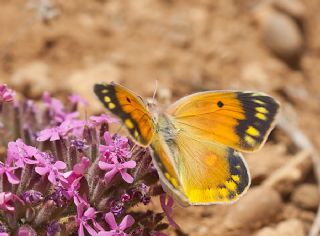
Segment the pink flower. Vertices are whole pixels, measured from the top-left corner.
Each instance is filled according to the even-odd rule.
[[[67,112],[62,102],[59,100],[55,98],[52,98],[48,92],[45,92],[43,95],[43,100],[47,107],[50,114],[56,122],[60,124],[61,123],[66,120],[69,120],[74,119],[79,117],[79,113],[77,112]]]
[[[43,176],[44,175],[48,174],[48,179],[51,183],[55,185],[57,184],[57,180],[60,181],[58,180],[67,181],[65,180],[64,179],[62,173],[58,172],[66,168],[66,164],[65,163],[61,161],[57,161],[55,164],[47,163],[43,166],[37,166],[35,169],[36,173],[37,173]]]
[[[102,114],[99,116],[91,116],[90,119],[91,123],[96,126],[106,123],[109,124],[114,123],[118,123],[119,121],[119,120],[106,114]]]
[[[66,137],[69,132],[73,132],[73,133],[76,137],[80,137],[82,135],[84,127],[86,123],[85,121],[79,120],[70,119],[66,119],[58,126],[50,128],[45,129],[41,131],[40,132],[38,136],[37,141],[44,141],[48,140],[52,141],[59,140],[62,138]]]
[[[63,129],[65,133],[64,137],[68,132],[72,132],[75,137],[81,138],[82,134],[83,134],[84,126],[86,125],[86,121],[74,119],[71,119],[67,118],[66,120],[62,122],[60,126],[59,126],[62,131]]]
[[[40,142],[48,140],[52,141],[59,140],[60,140],[60,138],[66,134],[66,131],[61,129],[59,126],[58,127],[48,128],[41,131],[40,132],[37,138],[37,141],[41,141]]]
[[[80,196],[79,192],[78,191],[80,188],[80,182],[83,176],[89,165],[89,159],[86,157],[82,157],[81,161],[75,165],[74,166],[72,171],[67,172],[63,174],[64,177],[67,182],[63,182],[61,183],[65,190],[65,195],[67,199],[73,199],[76,206],[82,202],[85,202],[84,198]]]
[[[69,198],[69,199],[73,197],[75,205],[77,206],[78,205],[82,202],[84,202],[84,199],[80,196],[78,191],[80,188],[80,182],[82,178],[83,177],[79,177],[72,182],[70,186],[66,191],[66,193]]]
[[[117,236],[115,235],[122,236],[128,236],[130,235],[124,232],[125,230],[133,225],[135,221],[133,217],[129,215],[125,216],[119,225],[116,224],[115,218],[113,214],[109,212],[105,216],[105,221],[107,222],[111,229],[110,231],[101,231],[97,234],[100,236]]]
[[[78,235],[81,236],[85,236],[84,228],[85,229],[86,229],[90,235],[97,235],[97,233],[89,224],[90,220],[92,222],[90,223],[96,224],[95,217],[96,212],[95,212],[94,208],[90,207],[85,210],[86,206],[86,205],[82,203],[77,206],[77,214],[76,221],[79,226]]]
[[[17,184],[21,181],[14,175],[14,170],[18,168],[19,167],[13,167],[9,165],[6,162],[5,164],[0,161],[0,176],[4,174],[5,174],[9,182],[9,183],[13,184]]]
[[[9,142],[8,146],[7,157],[7,162],[9,162],[9,163],[14,160],[16,166],[21,168],[25,166],[25,164],[36,164],[38,161],[34,159],[34,156],[40,151],[35,148],[36,147],[29,146],[23,143],[24,142],[20,139],[19,139],[14,142]]]
[[[64,178],[69,182],[67,183],[71,183],[76,179],[83,176],[85,172],[88,168],[90,163],[89,160],[90,159],[86,157],[82,157],[79,163],[75,164],[72,171],[69,171],[63,174]]]
[[[99,146],[99,150],[103,158],[101,159],[106,160],[110,160],[115,158],[125,160],[123,159],[127,159],[131,157],[130,147],[128,143],[128,139],[126,137],[116,136],[113,140],[110,134],[107,130],[104,134],[104,138],[106,145],[101,145]]]
[[[1,192],[0,195],[0,209],[2,210],[9,211],[13,211],[16,209],[12,205],[15,200],[18,200],[22,205],[23,203],[23,202],[19,197],[14,194],[10,192]]]
[[[68,97],[70,102],[73,104],[78,105],[76,104],[80,104],[86,106],[88,105],[88,102],[83,98],[79,95],[75,94],[71,95]]]
[[[12,101],[14,96],[14,92],[10,89],[8,88],[6,84],[1,84],[0,87],[0,103],[4,102],[8,102]]]
[[[168,195],[167,194],[163,194],[161,195],[160,196],[160,202],[161,206],[165,213],[167,217],[169,224],[175,228],[175,229],[179,229],[180,228],[178,224],[173,220],[172,215],[172,209],[174,202],[172,198]],[[167,203],[166,200],[166,196],[167,198]]]
[[[128,183],[132,183],[133,181],[133,177],[129,174],[127,173],[127,169],[131,169],[135,167],[136,166],[136,162],[132,160],[123,163],[119,163],[116,158],[111,161],[114,163],[108,163],[103,161],[99,161],[99,168],[103,170],[107,170],[108,171],[105,175],[105,177],[104,177],[107,182],[110,182],[117,173],[120,173],[124,181],[125,181]]]

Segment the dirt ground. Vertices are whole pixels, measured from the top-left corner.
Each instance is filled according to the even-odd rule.
[[[175,219],[181,227],[181,232],[167,231],[171,235],[246,235],[263,236],[308,235],[315,218],[319,202],[319,191],[313,167],[317,156],[309,148],[308,142],[312,143],[317,151],[320,147],[319,123],[320,105],[320,7],[319,0],[177,0],[143,0],[127,1],[123,0],[59,1],[41,0],[37,1],[1,0],[0,29],[0,83],[5,82],[26,97],[39,98],[45,89],[57,96],[62,96],[71,92],[80,94],[91,102],[90,112],[102,111],[102,107],[94,97],[92,87],[95,82],[114,81],[123,84],[144,97],[151,97],[158,81],[157,96],[160,104],[164,106],[178,98],[197,91],[223,89],[257,90],[271,94],[282,103],[280,122],[263,149],[257,153],[245,155],[252,175],[252,186],[244,197],[232,205],[181,208],[177,206],[174,211]]]

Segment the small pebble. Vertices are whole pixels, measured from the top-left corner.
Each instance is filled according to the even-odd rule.
[[[292,195],[292,202],[297,206],[304,209],[309,210],[313,210],[317,209],[319,204],[320,194],[318,187],[314,184],[302,184],[295,189]]]
[[[233,229],[249,227],[250,228],[257,228],[264,224],[274,221],[277,214],[281,211],[282,207],[282,201],[280,195],[274,190],[269,188],[263,187],[257,187],[255,188],[250,188],[247,194],[245,195],[229,209],[228,213],[224,222],[224,225],[229,229]]]

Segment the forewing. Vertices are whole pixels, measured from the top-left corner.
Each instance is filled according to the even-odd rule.
[[[140,99],[131,91],[120,85],[112,83],[108,84],[104,83],[94,85],[94,91],[97,96],[107,109],[120,118],[121,118],[124,124],[132,137],[139,145],[143,146],[147,146],[151,143],[152,137],[154,133],[154,123],[152,117],[150,113]]]
[[[181,99],[168,108],[168,112],[175,120],[178,129],[185,130],[202,140],[213,141],[221,143],[225,145],[241,151],[256,151],[261,147],[267,138],[271,130],[274,126],[274,121],[280,105],[271,97],[261,93],[245,92],[223,91],[222,92],[208,91],[194,94]]]

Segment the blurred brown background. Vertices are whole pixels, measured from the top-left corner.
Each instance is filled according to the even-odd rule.
[[[280,116],[280,124],[271,135],[270,140],[259,153],[246,155],[253,180],[247,195],[231,206],[192,207],[186,209],[175,207],[175,219],[181,226],[182,232],[169,231],[169,235],[248,235],[263,236],[308,235],[315,219],[319,201],[319,193],[315,171],[318,156],[315,151],[310,151],[310,143],[318,150],[320,146],[320,94],[320,0],[130,0],[53,1],[47,0],[0,0],[1,9],[0,20],[0,83],[5,82],[26,97],[39,99],[43,91],[47,90],[58,97],[70,93],[78,93],[90,101],[90,112],[102,111],[102,107],[93,96],[92,87],[95,82],[114,81],[125,85],[144,97],[151,97],[158,81],[157,96],[161,104],[165,105],[180,97],[196,91],[222,89],[258,90],[271,94],[282,102],[282,112]]]

